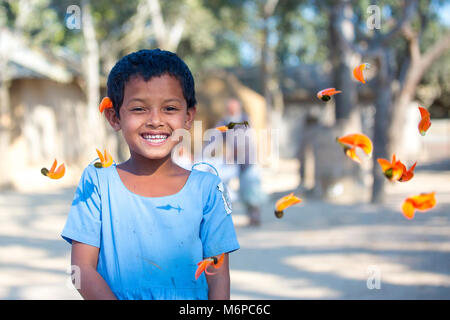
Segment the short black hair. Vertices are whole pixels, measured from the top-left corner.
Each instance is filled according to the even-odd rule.
[[[123,101],[125,85],[133,75],[141,76],[146,82],[154,77],[158,77],[167,74],[173,76],[179,81],[182,88],[184,97],[187,103],[187,108],[191,108],[195,106],[197,102],[195,96],[195,86],[193,77],[188,67],[182,59],[178,57],[175,53],[158,49],[151,50],[145,49],[127,55],[121,58],[115,65],[110,72],[107,83],[107,95],[112,101],[117,116],[119,116],[119,111]]]

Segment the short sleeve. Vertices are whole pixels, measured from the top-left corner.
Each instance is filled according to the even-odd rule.
[[[84,170],[74,197],[65,226],[61,234],[62,238],[72,244],[72,240],[80,242],[100,248],[101,217],[101,201],[98,184],[98,177],[94,167],[90,165]]]
[[[218,177],[216,177],[210,186],[206,195],[206,204],[203,211],[203,217],[201,225],[200,234],[203,246],[203,257],[205,258],[218,255],[222,253],[228,253],[240,249],[231,215],[231,206],[227,202],[229,201],[224,186]]]

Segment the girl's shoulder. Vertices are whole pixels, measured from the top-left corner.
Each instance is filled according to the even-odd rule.
[[[97,187],[99,187],[103,180],[103,182],[108,181],[113,174],[114,174],[113,170],[117,170],[115,168],[115,164],[105,168],[98,168],[94,166],[94,162],[90,162],[84,169],[81,177],[80,182],[88,182]]]
[[[202,188],[210,189],[217,186],[221,181],[220,177],[213,173],[195,169],[191,169],[191,176],[192,174],[194,179]]]

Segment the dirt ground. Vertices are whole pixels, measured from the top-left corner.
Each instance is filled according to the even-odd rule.
[[[264,185],[266,190],[273,192],[269,203],[263,209],[263,224],[257,228],[246,227],[246,217],[239,202],[234,204],[233,217],[241,248],[230,255],[231,299],[450,299],[450,166],[445,163],[418,168],[414,179],[407,183],[387,186],[387,202],[382,205],[333,203],[304,198],[302,203],[287,209],[282,219],[274,218],[273,207],[276,199],[294,189],[299,178],[291,172],[280,179],[265,175]],[[74,185],[58,189],[22,192],[0,191],[0,299],[81,299],[71,284],[68,268],[70,264],[70,246],[60,237],[75,190]],[[417,213],[413,220],[405,220],[400,210],[403,199],[409,195],[436,190],[437,206],[426,213]]]

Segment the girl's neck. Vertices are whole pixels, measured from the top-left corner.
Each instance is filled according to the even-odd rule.
[[[124,167],[133,174],[141,176],[146,175],[146,176],[155,175],[165,175],[172,174],[180,168],[173,162],[170,153],[167,157],[160,159],[149,159],[136,154],[132,153],[130,158],[124,163]]]

